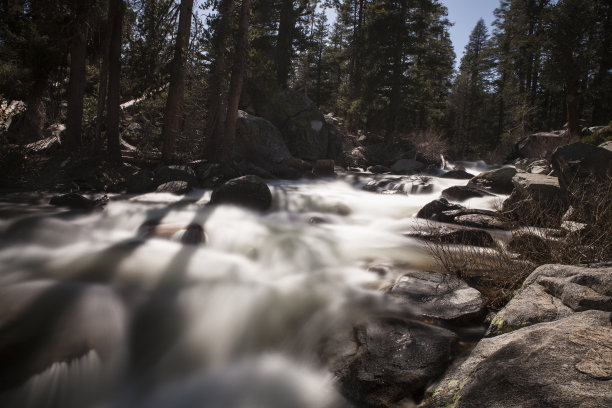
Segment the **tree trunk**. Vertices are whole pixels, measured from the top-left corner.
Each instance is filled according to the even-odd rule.
[[[104,39],[102,45],[102,54],[100,66],[100,79],[98,91],[96,126],[94,141],[94,151],[96,155],[101,152],[102,139],[101,136],[104,119],[104,110],[106,101],[108,80],[109,51],[110,35],[110,30],[107,29],[104,35]],[[107,26],[109,23],[107,20]]]
[[[224,128],[226,120],[228,83],[227,77],[228,73],[227,50],[231,29],[231,17],[234,4],[234,0],[221,0],[219,11],[219,25],[215,33],[213,41],[213,45],[215,52],[215,59],[212,70],[210,81],[209,95],[207,103],[207,120],[206,124],[207,128],[206,137],[203,146],[203,156],[212,160],[218,162],[217,152],[218,146],[222,142],[225,131]]]
[[[111,26],[111,33],[109,47],[109,69],[108,90],[107,111],[106,124],[107,146],[109,160],[118,162],[121,161],[119,125],[120,107],[120,81],[121,59],[122,35],[122,28],[124,9],[124,5],[123,0],[109,0],[109,19]]]
[[[276,64],[277,82],[281,88],[285,88],[288,86],[289,70],[291,59],[291,49],[293,41],[292,31],[294,30],[295,22],[295,13],[293,7],[293,0],[282,0],[280,12],[280,18],[277,38],[276,57]]]
[[[242,0],[242,4],[240,14],[240,20],[238,33],[236,41],[235,61],[232,71],[229,98],[224,140],[220,147],[219,155],[221,163],[226,165],[231,162],[233,148],[235,137],[238,107],[247,60],[248,34],[251,0]]]
[[[176,142],[179,131],[179,121],[183,103],[186,65],[186,57],[190,34],[193,0],[181,0],[178,31],[176,40],[174,58],[172,62],[170,83],[167,97],[162,130],[163,145],[162,150],[162,156],[164,160],[168,160],[174,156],[176,152]]]
[[[68,100],[68,107],[66,123],[66,132],[65,143],[68,150],[73,151],[82,146],[83,141],[82,136],[83,100],[85,91],[86,81],[87,24],[84,20],[84,11],[81,5],[77,11],[77,21],[70,47],[70,75],[67,94]]]

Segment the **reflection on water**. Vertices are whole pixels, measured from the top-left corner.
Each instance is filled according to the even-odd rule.
[[[317,350],[322,340],[356,319],[385,306],[379,289],[395,278],[368,266],[375,264],[401,265],[405,269],[430,269],[435,266],[420,243],[403,235],[419,224],[413,215],[444,188],[466,182],[434,178],[432,193],[415,195],[384,195],[361,191],[370,176],[361,174],[358,178],[321,181],[273,182],[274,208],[265,215],[230,206],[207,207],[210,191],[195,191],[184,197],[162,194],[114,198],[103,211],[86,214],[55,209],[43,204],[49,197],[19,196],[5,199],[0,205],[0,406],[24,407],[327,407],[346,406],[332,378],[320,361]],[[471,200],[467,205],[490,208],[491,198]]]

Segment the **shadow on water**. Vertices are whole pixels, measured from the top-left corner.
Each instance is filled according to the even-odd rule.
[[[85,336],[75,335],[70,324],[66,325],[66,318],[72,317],[71,312],[82,296],[90,296],[89,289],[101,286],[94,283],[106,284],[114,278],[120,264],[145,243],[149,236],[141,236],[116,243],[89,258],[64,280],[49,283],[36,292],[24,307],[15,309],[12,305],[5,305],[0,327],[0,404],[10,399],[10,392],[57,362],[68,362],[86,354],[95,347]],[[136,356],[145,351],[144,357],[137,357],[137,361],[147,361],[173,340],[163,334],[176,335],[181,327],[176,313],[169,312],[179,292],[186,267],[192,254],[198,249],[193,245],[184,245],[170,262],[164,276],[137,318],[136,333],[143,327],[143,333],[151,330],[161,339],[148,346],[154,337],[138,335],[132,343],[138,344]],[[40,231],[38,227],[45,218],[60,217],[67,221],[84,214],[67,211],[45,216],[29,216],[16,222],[6,230],[0,248],[30,243]],[[159,209],[150,210],[159,222],[171,211],[182,208],[194,202],[193,196]],[[57,223],[67,228],[51,231],[56,234],[67,234],[73,242],[75,229],[71,228],[68,223]],[[33,274],[29,274],[32,281],[49,282]],[[196,215],[192,223],[202,222]],[[54,347],[48,346],[53,335]],[[53,401],[48,401],[48,406],[57,406]],[[59,238],[59,246],[64,242]],[[160,325],[160,319],[164,319],[164,323]]]

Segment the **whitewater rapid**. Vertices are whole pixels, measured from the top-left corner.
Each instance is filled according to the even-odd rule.
[[[439,196],[442,189],[467,182],[431,177],[433,190],[425,194],[375,194],[361,189],[376,176],[364,174],[323,180],[271,181],[273,208],[265,214],[229,205],[208,206],[211,191],[195,190],[184,196],[155,193],[133,196],[113,196],[104,210],[88,213],[53,208],[47,204],[49,195],[31,193],[0,198],[0,406],[31,407],[285,407],[349,407],[317,353],[322,341],[358,319],[385,308],[381,292],[406,270],[439,269],[422,243],[404,235],[424,225],[415,215],[421,207]],[[183,243],[189,224],[203,227],[202,243]],[[501,198],[488,196],[461,203],[470,207],[492,208]]]

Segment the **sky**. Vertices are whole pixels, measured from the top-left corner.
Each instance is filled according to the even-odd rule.
[[[483,18],[486,24],[490,35],[492,30],[491,25],[494,19],[493,12],[499,5],[499,0],[440,0],[448,9],[448,18],[450,22],[455,24],[449,30],[454,49],[456,56],[456,66],[458,66],[469,39],[470,34],[479,19]]]

